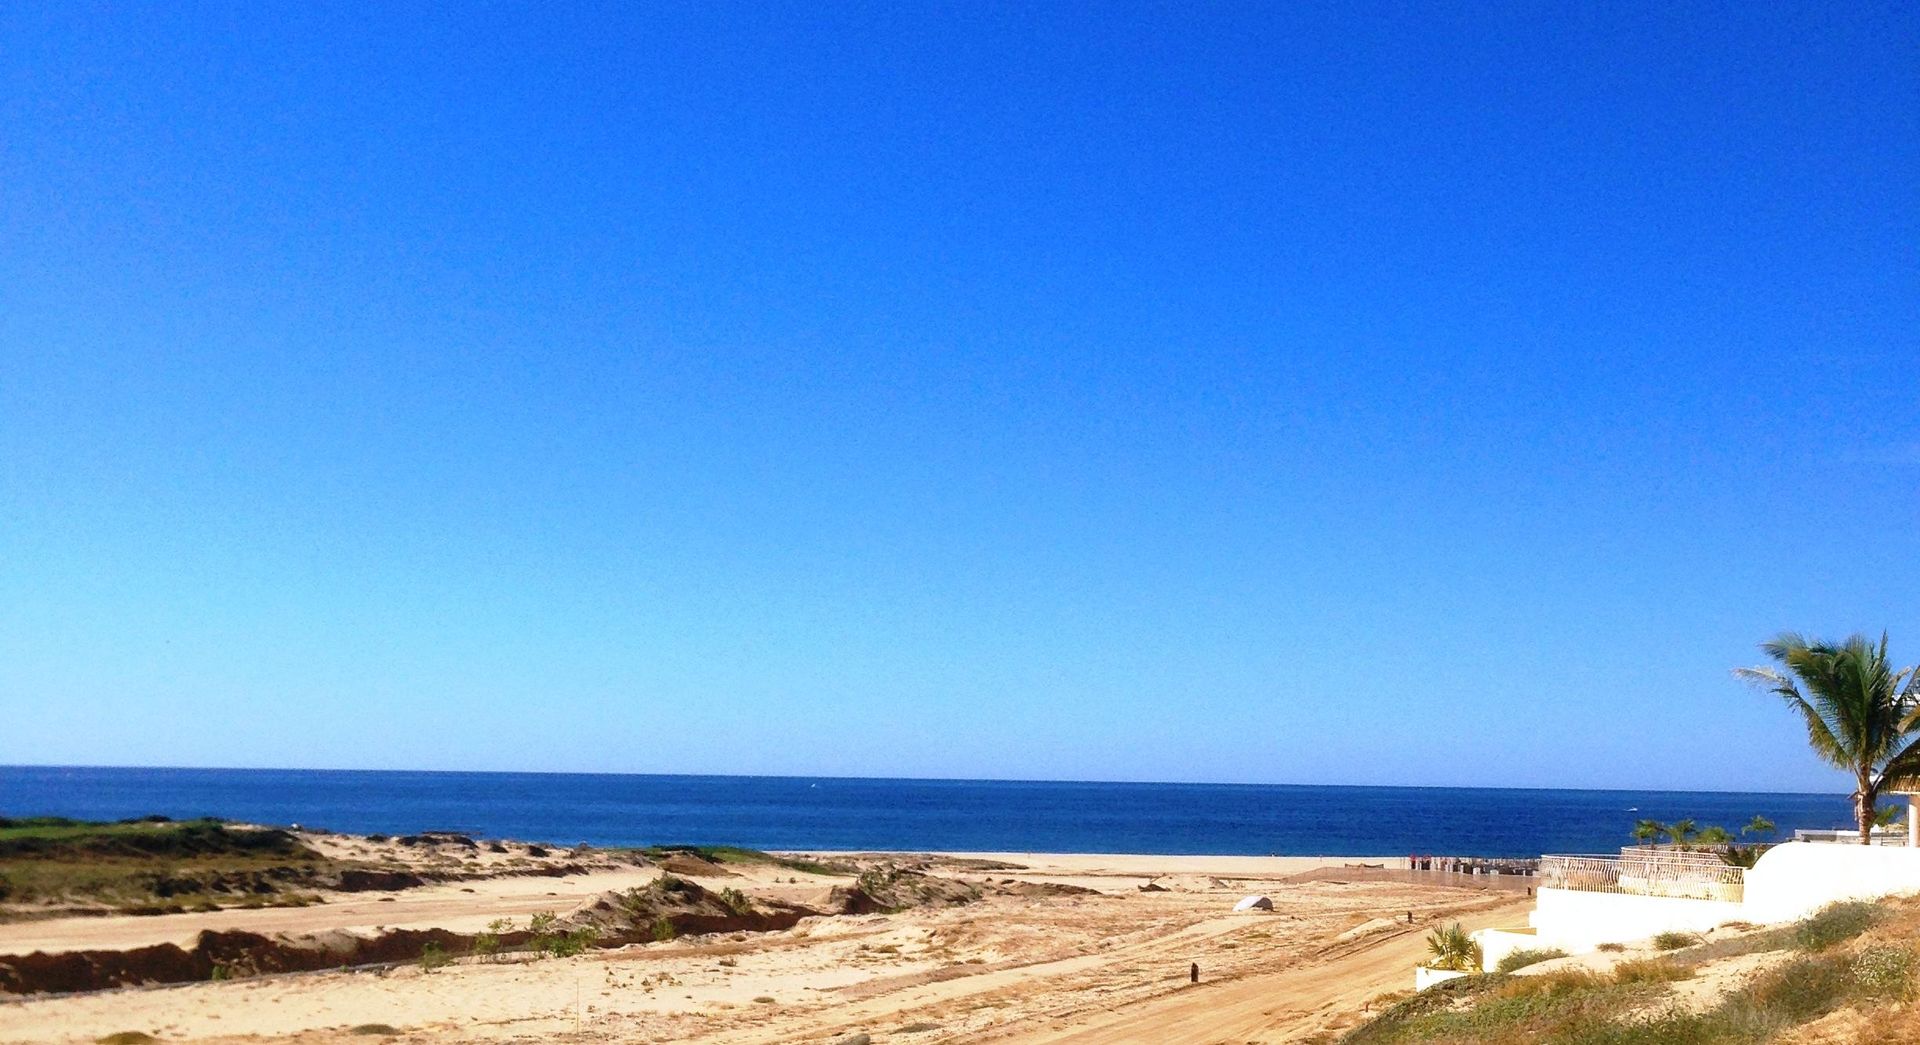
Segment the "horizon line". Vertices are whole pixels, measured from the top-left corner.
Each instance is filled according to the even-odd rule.
[[[1243,781],[1098,780],[1055,778],[903,776],[816,774],[477,769],[419,769],[276,766],[127,765],[46,763],[0,763],[0,770],[21,769],[292,773],[481,775],[520,776],[638,777],[930,783],[982,784],[1054,784],[1058,785],[1270,788],[1328,788],[1351,789],[1588,792],[1635,794],[1737,794],[1849,797],[1841,792],[1707,788],[1551,787],[1512,785],[1307,783]]]

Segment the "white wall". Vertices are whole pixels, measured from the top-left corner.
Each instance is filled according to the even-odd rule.
[[[1500,960],[1516,950],[1541,949],[1543,945],[1536,930],[1531,928],[1504,927],[1478,930],[1469,935],[1481,946],[1483,956],[1482,969],[1486,972],[1494,972]]]
[[[1920,850],[1905,847],[1844,845],[1792,841],[1769,849],[1745,875],[1745,920],[1761,923],[1797,920],[1831,902],[1848,899],[1867,899],[1896,894],[1920,892]]]
[[[1592,951],[1599,943],[1638,940],[1667,931],[1701,932],[1731,921],[1752,920],[1742,904],[1728,901],[1645,896],[1628,894],[1542,888],[1536,890],[1536,908],[1529,917],[1542,947],[1556,947],[1574,953]]]
[[[1415,990],[1424,990],[1437,983],[1461,977],[1469,974],[1460,971],[1432,969],[1424,965],[1418,965],[1415,970]]]

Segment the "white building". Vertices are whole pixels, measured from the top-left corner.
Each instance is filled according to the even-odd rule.
[[[1539,868],[1536,904],[1525,926],[1484,929],[1472,934],[1482,948],[1484,969],[1491,972],[1502,958],[1515,950],[1555,948],[1573,955],[1593,951],[1601,944],[1642,939],[1669,931],[1702,932],[1732,922],[1765,924],[1795,921],[1833,902],[1920,892],[1920,794],[1908,793],[1907,845],[1859,845],[1857,832],[1831,841],[1810,841],[1811,831],[1767,850],[1750,870],[1728,865],[1715,853],[1628,846],[1617,856],[1544,856]],[[1420,988],[1436,978],[1421,976]]]

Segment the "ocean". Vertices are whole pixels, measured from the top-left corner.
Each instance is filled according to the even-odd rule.
[[[568,845],[727,844],[761,849],[1002,851],[1364,856],[1439,855],[1526,857],[1549,853],[1606,853],[1626,843],[1637,818],[1683,819],[1736,829],[1758,813],[1774,821],[1785,838],[1796,828],[1842,826],[1851,819],[1848,799],[1838,794],[1144,783],[1103,783],[651,775],[48,767],[0,766],[0,816],[55,815],[92,819],[214,816],[243,821],[393,835],[434,829]]]

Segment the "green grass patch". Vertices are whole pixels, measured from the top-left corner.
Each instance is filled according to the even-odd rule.
[[[1341,1040],[1352,1045],[1387,1045],[1405,1042],[1534,1042],[1557,1041],[1581,1024],[1599,1024],[1610,1014],[1650,996],[1650,989],[1637,985],[1621,985],[1589,971],[1576,970],[1531,976],[1514,976],[1496,973],[1447,981],[1398,1003]]]
[[[1882,911],[1874,904],[1862,901],[1841,901],[1826,906],[1795,925],[1794,944],[1803,951],[1818,952],[1859,936],[1879,920]]]
[[[1528,966],[1555,959],[1566,957],[1566,952],[1557,948],[1522,948],[1508,953],[1497,962],[1495,971],[1502,973],[1509,973]]]
[[[1852,967],[1856,992],[1871,997],[1897,1001],[1910,1000],[1914,993],[1917,955],[1910,948],[1896,945],[1881,945],[1864,948],[1854,956]]]
[[[90,822],[58,817],[0,818],[0,901],[11,906],[0,918],[42,915],[67,910],[109,909],[134,914],[162,914],[240,906],[301,906],[315,901],[312,890],[326,873],[340,866],[316,853],[287,831],[235,825],[212,819],[173,821],[158,817],[112,822]]]

